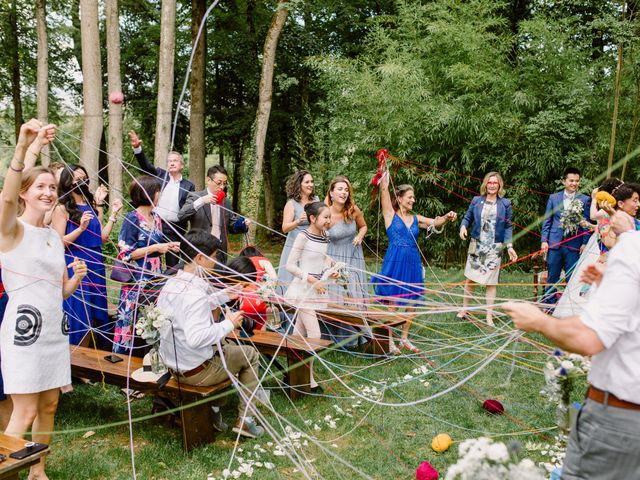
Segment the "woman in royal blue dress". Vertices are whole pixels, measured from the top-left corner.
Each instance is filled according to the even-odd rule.
[[[69,164],[61,172],[59,186],[59,205],[55,208],[52,218],[52,226],[62,237],[65,247],[65,258],[67,266],[77,259],[85,261],[89,272],[75,293],[63,302],[64,311],[68,321],[70,343],[76,345],[87,345],[92,336],[97,344],[102,347],[106,346],[110,331],[107,307],[107,296],[104,259],[101,246],[108,239],[123,203],[117,199],[113,201],[110,218],[104,223],[104,209],[106,196],[108,191],[104,185],[99,186],[94,195],[89,189],[89,178],[86,169],[79,165]],[[94,335],[89,335],[90,331],[98,332]]]
[[[401,185],[395,188],[395,199],[392,200],[389,190],[389,176],[386,172],[380,183],[381,204],[389,245],[379,274],[373,277],[376,295],[386,298],[381,299],[397,307],[404,307],[406,311],[413,311],[413,301],[421,297],[424,292],[424,275],[420,253],[417,242],[421,229],[429,230],[440,227],[456,219],[457,215],[452,211],[443,216],[429,218],[412,213],[415,197],[414,188],[410,185]],[[404,323],[400,342],[400,346],[416,354],[421,351],[408,340],[411,321]],[[395,345],[390,334],[390,353],[399,355],[400,351]]]
[[[128,353],[134,343],[134,325],[138,305],[144,301],[147,282],[157,279],[162,271],[161,256],[169,251],[178,252],[180,248],[180,242],[166,242],[162,232],[161,218],[152,211],[158,202],[161,188],[160,182],[151,176],[141,176],[133,180],[129,190],[131,202],[135,209],[127,214],[123,222],[118,241],[119,254],[118,259],[130,267],[131,277],[128,282],[122,285],[114,334],[113,349],[114,353]]]

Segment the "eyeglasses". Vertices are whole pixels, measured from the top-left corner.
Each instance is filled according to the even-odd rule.
[[[224,187],[228,185],[228,182],[226,181],[214,180],[210,178],[209,177],[209,181],[213,183],[219,187]]]

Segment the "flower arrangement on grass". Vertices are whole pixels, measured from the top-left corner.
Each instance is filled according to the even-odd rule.
[[[539,468],[529,459],[517,460],[517,448],[508,449],[505,444],[493,441],[485,436],[475,439],[466,440],[459,445],[459,460],[448,469],[444,480],[545,480],[546,476],[543,471]]]

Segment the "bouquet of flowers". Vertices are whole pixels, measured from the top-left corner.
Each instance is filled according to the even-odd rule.
[[[169,323],[169,319],[163,314],[159,308],[153,305],[150,305],[143,308],[136,325],[136,333],[146,341],[146,343],[152,346],[156,346],[159,342],[160,338],[160,330]]]
[[[574,199],[569,206],[562,211],[560,219],[560,224],[567,236],[575,234],[581,225],[583,220],[584,203],[580,200]]]
[[[337,273],[336,282],[342,285],[347,290],[350,277],[349,267],[346,263],[342,262],[335,262],[332,267],[324,271],[322,275],[322,281],[329,279],[333,275]]]
[[[541,393],[554,403],[560,403],[567,406],[570,402],[570,398],[577,378],[585,375],[590,370],[590,363],[587,358],[577,354],[566,354],[557,348],[549,358],[545,366],[544,371],[546,386]]]
[[[277,282],[277,278],[272,278],[267,274],[263,274],[261,282],[257,283],[258,287],[255,293],[260,297],[266,302],[272,302],[276,295]]]
[[[494,442],[490,438],[482,437],[477,439],[466,440],[459,445],[459,460],[448,469],[445,480],[544,480],[546,477],[543,471],[539,468],[529,459],[517,460],[519,445],[508,448],[504,443]]]

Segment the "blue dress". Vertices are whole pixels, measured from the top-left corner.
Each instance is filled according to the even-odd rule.
[[[149,280],[156,278],[161,274],[162,268],[161,256],[158,252],[150,254],[135,260],[131,260],[131,253],[137,249],[164,242],[160,217],[153,213],[154,223],[150,225],[138,211],[132,210],[125,218],[120,233],[118,243],[119,251],[118,258],[126,263],[138,265],[136,269],[132,271],[133,283],[122,285],[116,323],[114,332],[113,349],[114,353],[128,353],[133,346],[134,340],[134,325],[139,304],[143,302],[146,290],[145,286]]]
[[[414,300],[420,298],[424,292],[424,274],[420,254],[417,243],[420,232],[417,216],[415,216],[409,229],[401,218],[395,213],[393,219],[386,231],[389,241],[389,245],[379,274],[372,276],[376,295],[386,297],[397,297],[393,303],[408,303],[407,300]]]
[[[89,212],[94,215],[86,230],[80,234],[76,240],[65,247],[65,261],[68,266],[77,258],[85,262],[89,271],[78,288],[68,299],[64,300],[63,307],[69,323],[69,340],[71,344],[78,345],[92,329],[95,340],[101,346],[106,345],[109,332],[109,324],[104,259],[102,251],[102,238],[100,222],[98,216],[91,206],[78,204],[78,209],[82,212]],[[68,219],[65,234],[69,234],[77,228],[77,224]],[[69,267],[68,272],[69,279],[73,276],[73,270]]]

